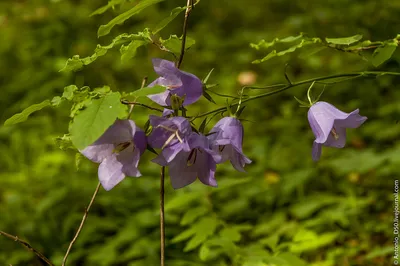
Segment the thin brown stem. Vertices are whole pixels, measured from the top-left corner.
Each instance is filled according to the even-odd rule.
[[[45,256],[40,252],[34,248],[27,242],[21,239],[20,239],[16,236],[14,236],[2,231],[0,231],[0,235],[2,235],[21,244],[27,248],[34,253],[38,257],[48,265],[54,266],[54,264]]]
[[[161,167],[160,184],[160,237],[161,243],[160,241],[161,246],[160,255],[161,259],[160,264],[161,266],[165,266],[165,229],[164,210],[164,188],[165,170],[165,166]]]
[[[128,100],[121,99],[121,103],[127,105],[134,105],[144,107],[151,110],[157,111],[162,113],[163,111],[164,110],[154,107],[148,106],[148,105],[137,102],[133,101],[135,102],[126,101]]]
[[[186,41],[187,31],[188,19],[191,11],[193,7],[193,0],[187,0],[187,4],[183,26],[182,42],[180,56],[177,64],[177,68],[181,68],[180,67],[182,63],[185,51]]]
[[[142,81],[141,88],[142,90],[144,88],[147,82],[148,78],[149,77],[145,76]]]
[[[91,207],[100,188],[100,184],[99,182],[94,193],[87,208],[85,208],[85,211],[82,220],[78,229],[74,237],[70,243],[66,253],[63,259],[62,266],[65,266],[66,264],[67,259],[73,245],[77,239],[82,229],[88,215],[89,211]]]

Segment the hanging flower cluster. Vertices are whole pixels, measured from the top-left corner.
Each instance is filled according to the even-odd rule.
[[[245,165],[251,163],[250,159],[244,155],[242,148],[244,130],[240,121],[235,117],[224,117],[215,124],[208,134],[203,134],[196,131],[186,117],[179,116],[177,111],[197,101],[203,95],[203,84],[196,76],[176,68],[173,62],[160,59],[153,59],[154,70],[160,76],[148,86],[162,85],[167,89],[161,93],[147,96],[153,101],[165,108],[162,116],[149,115],[149,123],[152,129],[148,136],[130,120],[116,120],[96,142],[81,151],[84,156],[93,161],[100,164],[98,171],[99,180],[106,190],[110,190],[127,176],[137,177],[141,175],[137,167],[140,159],[147,146],[160,150],[157,157],[151,161],[168,168],[172,186],[176,189],[184,187],[192,183],[198,178],[203,184],[216,187],[217,183],[215,178],[216,166],[229,160],[234,168],[238,171],[244,172]],[[341,148],[345,147],[346,135],[346,128],[357,128],[368,119],[359,115],[358,109],[350,113],[344,113],[327,102],[317,102],[311,104],[308,114],[308,119],[315,138],[312,150],[312,158],[316,161],[320,159],[322,146]]]

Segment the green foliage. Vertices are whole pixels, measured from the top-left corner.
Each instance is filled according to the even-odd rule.
[[[99,37],[107,35],[111,30],[113,27],[119,24],[123,24],[124,22],[144,9],[150,6],[163,1],[165,0],[144,0],[139,2],[136,6],[112,19],[110,22],[105,25],[101,25],[99,28],[97,33]]]
[[[121,54],[121,60],[124,61],[128,60],[134,57],[138,48],[149,43],[149,33],[146,28],[144,31],[137,34],[126,34],[126,33],[119,35],[113,39],[112,43],[106,46],[98,44],[94,52],[94,54],[88,57],[82,58],[81,59],[79,55],[75,55],[71,58],[67,60],[66,65],[59,71],[75,71],[80,70],[83,66],[88,65],[95,61],[99,57],[106,55],[107,51],[113,48],[118,45],[122,45],[121,46],[120,50]],[[120,44],[131,42],[126,46]]]
[[[158,33],[163,29],[177,17],[182,11],[186,10],[186,6],[184,7],[177,7],[172,10],[169,16],[165,18],[157,24],[152,32],[154,35]]]
[[[126,110],[120,102],[121,95],[118,93],[111,93],[100,99],[93,100],[90,105],[79,113],[74,119],[71,125],[70,130],[72,142],[78,149],[82,149],[96,141],[105,131],[108,127],[114,123],[117,118],[122,116]]]
[[[50,105],[52,103],[48,100],[46,100],[38,104],[34,104],[25,109],[20,113],[14,115],[5,121],[4,124],[6,126],[12,125],[26,121],[31,114],[44,108]]]
[[[156,85],[152,87],[147,87],[136,90],[125,96],[128,97],[132,97],[136,98],[143,97],[154,94],[157,94],[165,91],[165,87],[158,85]]]
[[[388,42],[382,46],[378,47],[374,52],[372,56],[372,64],[376,67],[380,65],[391,58],[397,47],[398,43],[396,42]]]
[[[350,37],[338,38],[325,38],[325,41],[328,43],[336,45],[349,45],[355,43],[359,41],[363,38],[363,36],[358,34]]]
[[[321,51],[326,48],[332,48],[339,51],[357,53],[361,55],[362,51],[371,49],[375,49],[371,58],[371,62],[374,67],[377,67],[391,58],[399,42],[398,36],[394,39],[383,42],[372,42],[368,40],[361,42],[359,41],[364,37],[359,34],[353,36],[341,38],[325,38],[325,43],[321,38],[315,37],[313,38],[307,37],[304,33],[297,36],[291,36],[281,39],[275,38],[273,41],[269,42],[262,40],[257,44],[251,43],[250,46],[256,50],[265,49],[276,46],[278,44],[283,44],[301,41],[286,49],[278,52],[277,50],[273,50],[263,58],[252,62],[256,64],[264,62],[278,56],[283,56],[294,52],[301,48],[311,48],[303,57],[307,57]],[[354,46],[348,46],[352,44]]]
[[[175,35],[171,35],[168,39],[164,40],[161,37],[160,39],[160,43],[171,52],[176,55],[179,55],[181,51],[181,46],[182,40]],[[195,44],[195,40],[191,38],[187,37],[186,42],[185,48],[188,49]]]
[[[391,265],[393,232],[388,225],[392,222],[393,180],[398,174],[400,159],[399,128],[398,77],[384,76],[374,79],[365,74],[357,79],[339,83],[315,84],[318,90],[327,86],[321,100],[331,102],[348,113],[357,108],[369,119],[361,128],[348,131],[348,140],[344,149],[324,149],[321,161],[316,165],[310,158],[313,136],[308,126],[306,109],[300,108],[293,98],[306,99],[306,85],[247,104],[242,114],[245,135],[244,151],[253,161],[244,174],[235,172],[229,163],[219,165],[216,174],[219,188],[206,188],[197,182],[187,188],[174,191],[166,178],[167,266],[206,265],[267,266],[333,266],[337,265],[384,266]],[[140,1],[52,1],[39,0],[35,1],[4,1],[0,3],[0,27],[4,41],[0,43],[0,79],[2,84],[1,113],[3,121],[33,104],[52,98],[50,105],[59,108],[46,108],[17,126],[0,128],[0,145],[2,152],[0,160],[0,228],[27,241],[59,266],[97,184],[97,165],[75,155],[76,150],[69,134],[64,135],[70,118],[83,119],[87,110],[108,97],[112,90],[126,96],[139,86],[146,75],[151,82],[155,77],[149,58],[158,57],[174,60],[171,55],[152,45],[136,50],[135,60],[120,60],[121,53],[143,41],[153,44],[153,34],[160,34],[163,39],[181,35],[184,8],[173,1],[165,1],[136,15],[118,28],[123,34],[105,41],[111,43],[93,51],[99,41],[94,37],[98,25],[107,25],[110,19],[128,10]],[[284,83],[284,66],[288,63],[287,74],[292,81],[338,73],[371,70],[368,61],[386,71],[398,71],[399,61],[397,46],[399,37],[385,41],[389,37],[398,34],[396,20],[399,7],[396,1],[324,1],[266,1],[252,0],[231,2],[203,0],[193,11],[189,19],[188,35],[196,41],[196,46],[187,51],[182,69],[203,78],[213,68],[212,82],[220,84],[212,92],[236,96],[242,86],[266,85]],[[100,191],[81,233],[71,252],[68,265],[159,265],[159,169],[149,161],[156,156],[146,151],[139,166],[143,176],[139,178],[128,178],[110,192]],[[19,243],[0,237],[0,265],[42,265],[33,253],[21,247]],[[352,43],[328,43],[324,37],[350,36],[357,33],[368,39]],[[143,129],[151,111],[135,106],[131,117]],[[191,108],[189,115],[197,116],[216,105],[203,99]],[[285,56],[275,56],[261,64],[250,64],[252,60],[265,57],[271,50],[286,51]],[[57,72],[74,53],[82,56],[69,64],[72,71],[81,68],[81,72]],[[249,49],[248,44],[262,38],[276,41],[255,49]],[[306,36],[297,32],[308,32],[309,36],[317,36],[322,40],[308,45]],[[171,243],[173,239],[187,230],[190,235],[184,240]],[[86,68],[84,63],[93,59],[86,55],[104,56]],[[226,99],[212,94],[217,106],[224,106]],[[209,117],[205,132],[221,117]],[[142,32],[146,28],[150,28],[148,37],[127,34]],[[245,93],[251,96],[260,92],[249,88]],[[90,13],[103,15],[90,19]],[[113,103],[123,108],[115,97]],[[178,48],[180,37],[173,41]],[[243,81],[243,76],[254,78]],[[94,12],[99,5],[106,5]]]

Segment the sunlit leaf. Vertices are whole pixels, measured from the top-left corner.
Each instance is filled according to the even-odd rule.
[[[169,24],[172,21],[183,11],[187,8],[185,7],[176,7],[171,11],[170,16],[165,18],[155,26],[155,29],[151,32],[155,35],[156,34]]]
[[[128,94],[128,96],[135,97],[142,97],[154,94],[156,94],[164,92],[166,89],[165,87],[158,85],[156,85],[152,87],[146,87],[132,92]]]
[[[251,63],[256,64],[267,61],[268,60],[277,56],[281,56],[285,55],[289,53],[295,52],[297,49],[314,44],[321,43],[321,40],[318,38],[312,38],[310,39],[302,39],[301,42],[285,50],[277,52],[278,51],[274,50],[268,54],[268,55],[263,58],[258,60],[255,60]]]
[[[134,40],[143,40],[145,37],[145,31],[137,34],[128,34],[124,33],[114,38],[111,44],[105,46],[97,45],[93,55],[81,59],[79,55],[74,55],[72,58],[68,59],[65,66],[59,71],[75,71],[79,70],[84,66],[89,64],[95,61],[99,57],[105,55],[109,49],[111,49],[115,46]]]
[[[32,105],[23,110],[21,113],[18,113],[14,115],[5,121],[4,124],[6,126],[12,125],[26,121],[31,114],[42,109],[47,106],[51,105],[51,104],[50,100],[46,100],[42,102],[41,103]]]
[[[390,42],[392,43],[387,43],[383,46],[377,48],[374,52],[372,56],[372,64],[376,67],[377,67],[386,61],[391,58],[397,47],[397,43],[396,43]]]
[[[128,0],[110,0],[107,5],[101,7],[96,10],[89,15],[92,16],[102,14],[108,10],[108,9],[113,8],[114,8],[115,5],[118,5],[123,3],[127,1]]]
[[[122,45],[120,50],[121,54],[121,59],[122,61],[126,61],[134,57],[135,57],[136,53],[138,48],[150,42],[146,41],[140,40],[134,40],[126,46],[124,46]]]
[[[70,131],[73,144],[79,149],[83,149],[97,140],[105,131],[110,126],[111,126],[123,110],[123,106],[120,102],[120,94],[117,92],[107,95],[101,99],[93,100],[91,105],[76,115],[71,126]]]
[[[144,0],[139,2],[136,6],[129,10],[119,15],[113,19],[108,23],[105,25],[101,25],[98,30],[98,37],[104,36],[108,34],[114,26],[124,23],[125,21],[134,15],[146,8],[157,3],[164,1],[165,0]]]
[[[251,43],[250,46],[258,50],[262,48],[265,49],[266,49],[273,46],[278,43],[287,43],[296,41],[301,39],[302,37],[303,39],[303,34],[301,34],[297,36],[289,36],[282,39],[276,38],[273,41],[269,42],[264,41],[266,40],[262,40],[257,44]]]
[[[349,45],[354,43],[357,42],[363,38],[363,36],[361,35],[355,35],[353,36],[341,38],[325,38],[326,42],[333,44],[340,45]]]
[[[181,38],[180,38],[175,35],[171,35],[168,39],[164,40],[161,37],[159,42],[171,52],[175,54],[180,54],[181,50],[182,42]],[[189,37],[186,37],[185,49],[189,49],[191,46],[195,44],[195,40]]]

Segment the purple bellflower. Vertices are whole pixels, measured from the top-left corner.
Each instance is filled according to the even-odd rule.
[[[176,68],[174,63],[170,61],[156,58],[152,60],[155,72],[161,77],[158,78],[149,85],[149,87],[156,85],[160,85],[165,87],[168,89],[166,91],[158,94],[148,95],[151,100],[162,106],[171,106],[171,96],[175,94],[180,97],[184,98],[183,105],[184,106],[191,104],[197,101],[201,96],[203,92],[201,80],[194,75],[180,70]]]
[[[216,125],[212,128],[208,137],[210,139],[213,150],[218,152],[222,155],[221,163],[229,160],[234,168],[238,171],[244,172],[243,168],[246,164],[250,164],[251,160],[244,155],[242,150],[242,146],[244,130],[241,122],[237,119],[233,117],[225,117],[218,121]]]
[[[188,139],[192,132],[192,129],[190,123],[186,118],[182,117],[173,117],[169,118],[150,115],[149,120],[150,120],[150,124],[153,128],[152,132],[148,137],[148,141],[151,147],[155,148],[162,149],[162,155],[168,163],[172,161],[179,152],[184,151],[189,152],[190,150]]]
[[[132,120],[116,120],[113,125],[110,126],[100,138],[91,145],[80,151],[83,155],[93,162],[100,163],[98,170],[98,177],[104,189],[108,191],[123,180],[127,176],[139,177],[141,174],[137,168],[141,155],[145,151],[147,143],[145,134],[142,130],[138,128]]]
[[[359,110],[357,109],[349,113],[342,112],[332,105],[326,102],[315,102],[310,108],[308,112],[308,119],[312,130],[315,136],[312,151],[312,157],[314,161],[318,161],[321,155],[322,145],[330,147],[342,148],[345,146],[346,138],[346,128],[357,128],[367,120],[367,117],[361,116],[359,114]]]
[[[187,138],[190,149],[190,151],[182,150],[176,155],[172,161],[168,162],[162,153],[152,161],[161,165],[162,166],[169,166],[169,174],[171,179],[171,183],[174,189],[178,189],[193,183],[198,178],[203,184],[216,187],[217,183],[215,179],[216,163],[221,160],[221,156],[216,152],[211,149],[209,140],[203,135],[192,132],[188,138]]]

